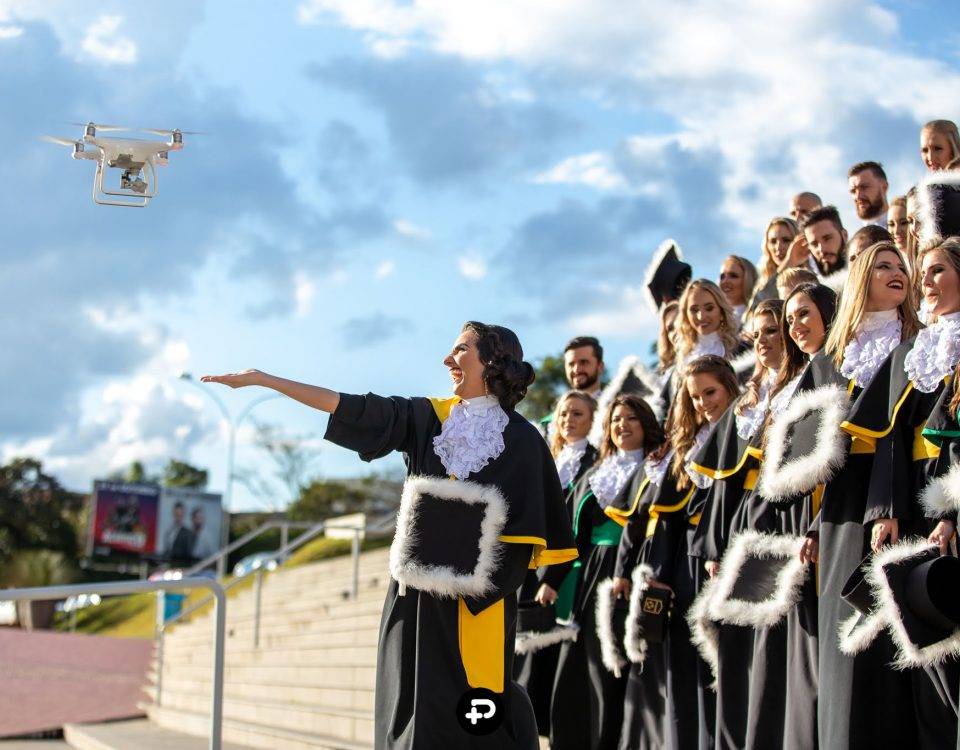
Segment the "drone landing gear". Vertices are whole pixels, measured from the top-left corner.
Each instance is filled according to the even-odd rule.
[[[127,168],[122,172],[120,182],[121,190],[111,190],[104,187],[104,168],[102,162],[98,163],[94,178],[93,191],[93,199],[97,204],[125,207],[145,207],[151,198],[156,195],[158,187],[157,174],[151,161],[145,161],[143,171],[135,166]],[[147,179],[143,180],[144,172]]]

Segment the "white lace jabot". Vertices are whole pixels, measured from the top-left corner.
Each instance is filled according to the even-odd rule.
[[[847,345],[844,351],[840,372],[845,377],[851,379],[861,388],[865,388],[870,383],[882,364],[893,350],[900,344],[902,323],[899,318],[898,310],[891,310],[865,313],[863,320],[854,337]]]
[[[674,452],[671,448],[658,460],[651,457],[644,462],[644,472],[650,483],[658,486],[662,485],[663,481],[672,461]]]
[[[555,459],[556,466],[562,487],[566,488],[576,476],[579,470],[582,459],[586,451],[588,440],[584,438],[572,443],[565,444]]]
[[[691,464],[693,458],[706,442],[711,430],[711,425],[705,424],[697,433],[694,439],[694,444],[687,453],[685,457],[684,468],[688,476],[697,487],[702,489],[708,487],[712,484],[713,480],[709,477],[700,473],[694,469]]]
[[[940,316],[935,323],[919,332],[913,347],[904,359],[904,370],[916,389],[926,393],[934,392],[945,376],[953,372],[960,358],[960,313],[953,313],[948,315]]]
[[[597,469],[589,478],[589,485],[601,506],[605,507],[615,500],[637,468],[643,459],[643,449],[629,451],[619,451],[603,460]]]
[[[756,434],[766,418],[770,400],[770,394],[777,377],[777,371],[773,369],[768,369],[766,374],[760,383],[757,402],[754,406],[745,408],[742,413],[735,413],[735,419],[738,437],[746,441]]]
[[[441,428],[441,433],[433,439],[434,450],[448,473],[462,480],[479,471],[504,451],[503,432],[510,418],[494,396],[484,396],[461,401],[454,406]]]
[[[700,337],[690,352],[687,358],[688,362],[700,357],[708,355],[725,356],[726,352],[723,342],[717,332],[714,332]]]

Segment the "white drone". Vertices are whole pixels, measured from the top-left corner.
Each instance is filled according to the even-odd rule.
[[[183,136],[198,134],[189,131],[136,128],[90,123],[85,124],[73,123],[85,129],[81,140],[73,140],[61,137],[43,136],[43,140],[71,147],[73,159],[89,159],[97,162],[92,194],[95,202],[102,205],[130,207],[144,207],[158,192],[157,166],[167,166],[169,151],[180,151],[183,147]],[[97,132],[130,131],[136,130],[168,137],[167,141],[99,136]],[[108,189],[104,187],[104,174],[106,166],[121,170],[120,189]]]

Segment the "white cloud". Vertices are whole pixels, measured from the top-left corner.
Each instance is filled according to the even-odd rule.
[[[458,258],[458,269],[460,274],[465,278],[473,280],[482,280],[487,274],[487,266],[484,260],[474,255],[466,255]]]
[[[422,241],[430,238],[431,234],[428,230],[408,220],[402,219],[394,220],[394,230],[403,237],[413,240]]]
[[[9,39],[21,36],[23,32],[23,28],[18,26],[12,26],[4,25],[0,27],[0,39]]]
[[[294,289],[295,311],[296,316],[300,318],[306,317],[312,308],[312,304],[316,293],[316,283],[308,276],[302,272],[296,272],[293,277]]]
[[[644,292],[637,286],[618,288],[610,287],[604,288],[605,296],[611,300],[615,300],[617,304],[602,310],[574,314],[567,319],[567,326],[570,330],[590,331],[592,335],[625,337],[629,336],[648,339],[655,334],[658,328],[657,318],[651,309]]]
[[[81,47],[84,52],[103,63],[112,64],[131,64],[137,61],[137,46],[134,41],[126,37],[118,37],[117,33],[123,21],[122,17],[118,15],[101,15],[86,28],[86,34],[81,43]]]
[[[378,265],[375,271],[375,275],[377,279],[383,279],[388,277],[394,273],[396,265],[394,261],[390,260],[385,260]]]
[[[609,155],[599,152],[593,152],[585,154],[569,157],[553,167],[534,176],[533,182],[539,184],[580,184],[603,191],[622,190],[627,186],[626,180],[616,169]]]
[[[514,64],[534,74],[546,73],[551,85],[564,82],[609,108],[635,103],[672,123],[682,147],[716,154],[723,177],[724,211],[738,225],[755,231],[769,216],[784,212],[790,192],[811,188],[844,207],[847,160],[862,147],[860,158],[875,158],[877,138],[861,146],[857,134],[842,131],[845,124],[864,111],[876,121],[901,122],[906,118],[918,122],[949,115],[944,103],[960,99],[960,74],[943,61],[913,50],[902,40],[898,16],[870,0],[811,0],[805,3],[734,0],[624,4],[615,0],[462,0],[456,3],[428,0],[303,0],[298,13],[301,23],[338,22],[361,33],[368,44],[391,40],[471,60]],[[594,150],[571,156],[533,178],[535,182],[584,185],[600,190],[656,190],[650,181],[639,183],[618,169],[615,151]],[[886,158],[893,190],[902,191],[923,173],[918,156],[905,146],[895,159]],[[664,146],[653,139],[644,145],[662,163]]]

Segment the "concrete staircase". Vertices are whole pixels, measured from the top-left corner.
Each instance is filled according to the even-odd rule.
[[[379,620],[388,581],[388,549],[367,552],[361,556],[358,599],[349,599],[352,564],[349,556],[286,570],[282,568],[264,578],[259,647],[254,647],[254,587],[232,596],[228,601],[223,736],[225,743],[274,750],[364,750],[372,747],[375,670]],[[152,723],[165,729],[200,737],[209,736],[213,612],[174,627],[166,636],[160,706],[153,704],[154,686],[148,686],[143,707]],[[156,659],[149,678],[156,683]]]

